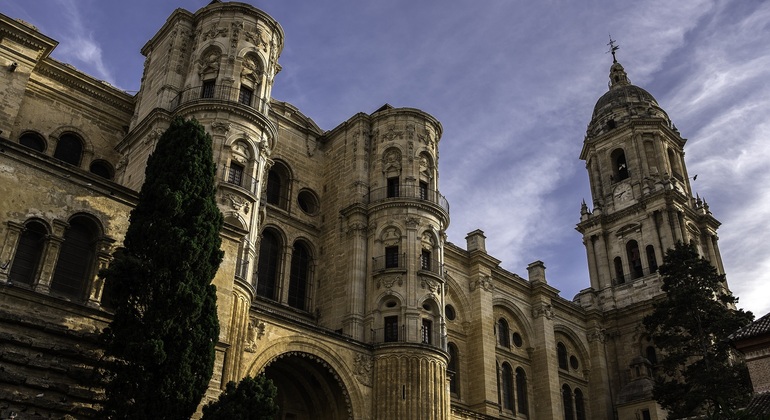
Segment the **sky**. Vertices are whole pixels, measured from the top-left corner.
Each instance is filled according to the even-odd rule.
[[[719,244],[731,291],[740,298],[738,306],[754,312],[757,317],[770,312],[770,247],[763,238],[770,237],[770,171],[765,169],[770,156],[770,2],[757,0],[583,0],[400,0],[378,1],[342,0],[245,0],[274,17],[285,30],[285,46],[279,61],[283,68],[274,81],[273,98],[293,104],[327,131],[359,112],[371,113],[384,104],[422,109],[443,123],[439,164],[440,190],[452,206],[448,240],[465,249],[465,234],[477,229],[485,231],[487,252],[502,261],[501,267],[527,278],[526,265],[538,259],[546,264],[548,281],[567,300],[589,285],[585,249],[576,227],[582,200],[591,203],[585,163],[578,158],[595,101],[606,92],[612,56],[607,53],[610,34],[621,48],[616,52],[632,83],[652,93],[687,141],[685,158],[694,191],[707,201],[714,216],[721,221]],[[0,13],[27,21],[60,43],[51,56],[130,93],[138,91],[144,58],[139,51],[177,7],[195,12],[210,0],[1,0]]]

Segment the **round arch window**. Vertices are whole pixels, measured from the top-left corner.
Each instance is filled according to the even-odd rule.
[[[298,193],[298,204],[301,210],[307,214],[312,215],[317,214],[320,209],[319,201],[315,193],[308,189],[304,189]]]
[[[454,308],[451,304],[447,304],[445,307],[445,316],[448,320],[452,321],[456,319],[456,312]]]
[[[570,365],[572,368],[573,369],[578,369],[579,365],[579,363],[577,357],[573,355],[571,355],[569,361],[570,359]]]
[[[93,173],[101,177],[109,180],[113,180],[114,172],[112,166],[108,162],[101,160],[96,160],[91,163],[89,170]]]

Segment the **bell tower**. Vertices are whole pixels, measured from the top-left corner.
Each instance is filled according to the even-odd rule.
[[[657,269],[666,251],[678,241],[695,243],[701,255],[710,260],[720,273],[724,272],[717,244],[716,230],[720,224],[712,215],[706,202],[699,197],[693,197],[691,182],[697,176],[689,177],[684,160],[684,147],[686,142],[654,97],[645,90],[632,84],[624,68],[615,58],[616,45],[610,42],[613,59],[609,75],[609,91],[598,99],[588,126],[580,158],[586,162],[592,198],[592,210],[584,200],[577,229],[582,235],[587,254],[592,293],[581,293],[580,302],[585,306],[597,306],[602,309],[620,308],[639,301],[640,292],[648,298],[660,291]]]

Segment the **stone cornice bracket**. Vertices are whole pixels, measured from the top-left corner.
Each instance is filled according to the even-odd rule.
[[[547,320],[552,320],[554,316],[552,305],[542,302],[540,302],[532,306],[532,314],[533,318],[539,318],[545,316]]]
[[[491,292],[495,289],[491,276],[481,274],[477,279],[473,280],[469,283],[469,290],[472,292],[478,289],[483,289],[484,291]]]

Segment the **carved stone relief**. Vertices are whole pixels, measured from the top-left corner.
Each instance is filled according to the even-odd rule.
[[[257,341],[264,337],[266,324],[262,321],[256,318],[252,317],[250,320],[248,328],[245,342],[244,351],[254,353],[257,351]]]

